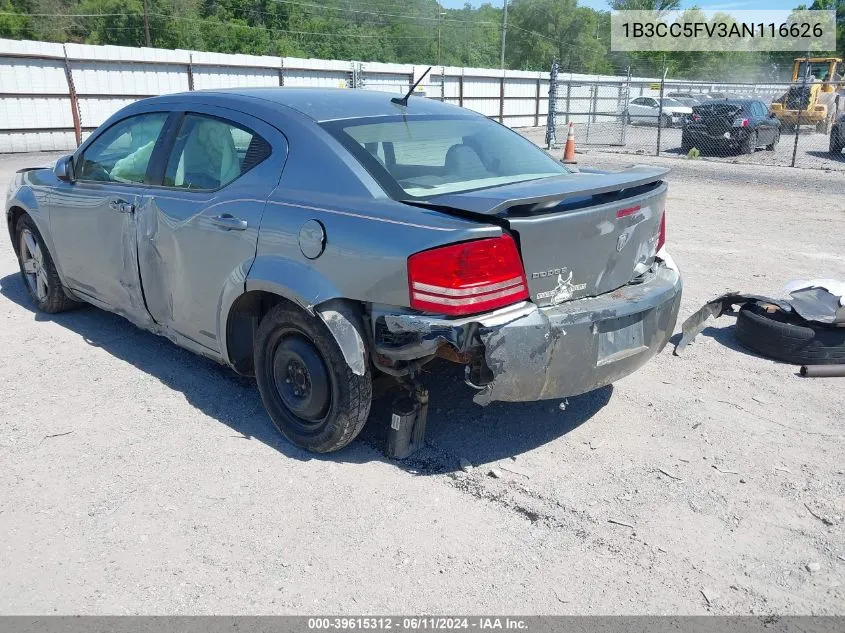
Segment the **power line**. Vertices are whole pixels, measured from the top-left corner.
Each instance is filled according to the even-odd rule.
[[[390,13],[379,11],[373,11],[330,6],[292,0],[271,0],[275,3],[307,7],[339,12],[401,18],[430,21],[438,21],[438,17],[430,17],[418,14],[413,15]],[[442,22],[453,22],[460,23],[471,22],[475,24],[480,24],[497,25],[497,23],[492,21],[479,21],[451,18],[443,18]]]

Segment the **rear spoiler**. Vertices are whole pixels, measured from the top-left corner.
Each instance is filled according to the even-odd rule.
[[[640,187],[660,182],[670,170],[666,168],[641,165],[636,165],[619,172],[606,172],[595,170],[583,170],[564,175],[462,193],[433,196],[424,201],[416,200],[406,202],[432,208],[447,208],[487,215],[497,215],[514,206],[531,206],[552,203],[557,203]]]

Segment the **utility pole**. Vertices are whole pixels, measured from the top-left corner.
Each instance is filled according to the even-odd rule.
[[[502,37],[501,42],[501,52],[500,65],[503,70],[505,66],[505,54],[506,42],[507,26],[508,4],[508,0],[504,0],[503,11]]]
[[[438,14],[438,29],[437,52],[437,65],[440,66],[441,64],[441,34],[442,14]]]
[[[440,66],[441,64],[441,31],[443,16],[446,15],[446,12],[442,10],[442,7],[439,2],[437,3],[438,9],[438,30],[437,53],[437,65]]]
[[[147,47],[152,47],[149,27],[148,8],[148,0],[143,0],[143,17],[145,37]]]

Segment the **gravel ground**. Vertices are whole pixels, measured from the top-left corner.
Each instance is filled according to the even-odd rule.
[[[794,368],[746,353],[734,342],[731,316],[713,322],[681,358],[667,349],[640,371],[610,387],[571,400],[565,412],[554,402],[476,407],[456,368],[444,363],[430,368],[431,406],[427,447],[408,463],[392,463],[380,454],[389,403],[380,399],[361,438],[341,453],[316,458],[290,446],[276,434],[264,413],[253,383],[91,306],[55,317],[32,312],[8,241],[0,238],[0,341],[5,359],[0,368],[0,570],[0,610],[4,614],[394,613],[745,614],[845,614],[845,469],[845,390],[840,379],[801,379]],[[667,226],[671,250],[686,276],[682,319],[711,297],[729,289],[778,294],[783,282],[796,277],[845,276],[845,173],[646,158],[671,168]],[[0,181],[6,182],[15,168],[45,162],[48,155],[0,156]],[[622,168],[634,157],[592,153],[579,156],[582,167]],[[459,469],[460,457],[476,465],[469,473]],[[501,469],[502,478],[488,476],[491,466]]]

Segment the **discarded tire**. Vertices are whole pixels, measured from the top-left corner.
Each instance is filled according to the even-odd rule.
[[[791,364],[806,365],[836,364],[845,363],[845,329],[810,323],[797,316],[778,310],[770,313],[756,303],[748,303],[740,309],[736,325],[736,337],[747,348],[762,355]]]

